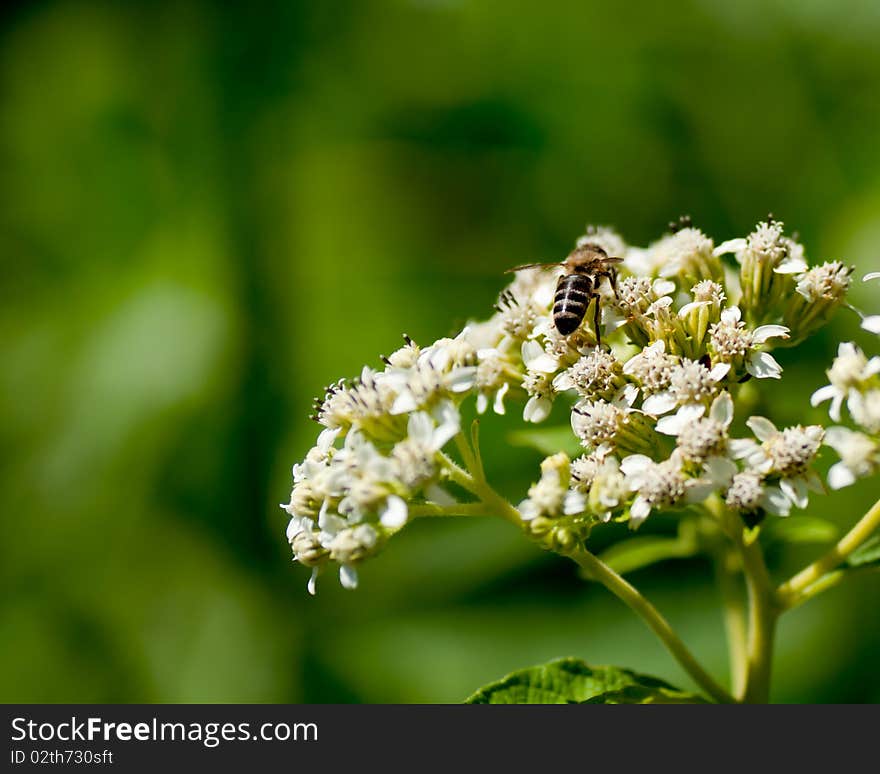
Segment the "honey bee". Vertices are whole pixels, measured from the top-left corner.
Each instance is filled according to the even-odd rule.
[[[510,273],[525,269],[552,266],[561,266],[564,270],[557,283],[553,309],[553,322],[560,334],[568,336],[578,329],[586,314],[590,302],[595,298],[594,322],[597,345],[601,345],[600,322],[600,296],[597,291],[603,277],[608,279],[617,297],[617,271],[614,264],[621,263],[623,259],[619,257],[610,257],[602,247],[593,243],[586,243],[578,246],[562,263],[540,263],[521,265],[506,271]]]

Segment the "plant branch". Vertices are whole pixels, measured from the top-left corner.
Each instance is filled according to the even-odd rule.
[[[743,562],[749,601],[749,626],[746,682],[741,700],[746,703],[768,703],[769,695],[776,621],[779,613],[773,588],[759,542],[745,544],[740,533],[737,543]]]
[[[816,585],[824,576],[837,568],[880,527],[880,500],[878,500],[845,536],[828,552],[777,588],[776,594],[783,609],[789,609],[831,586],[835,583],[828,583],[820,586]]]
[[[723,615],[728,645],[731,690],[734,695],[739,696],[744,695],[748,662],[748,638],[747,611],[744,602],[740,580],[741,564],[737,560],[736,555],[727,550],[717,550],[714,557],[716,576],[723,603]]]
[[[716,701],[722,703],[732,703],[736,700],[716,682],[703,668],[674,631],[669,623],[649,601],[633,586],[584,547],[570,555],[572,559],[588,572],[591,577],[603,585],[641,617],[660,639],[676,660],[703,690]]]

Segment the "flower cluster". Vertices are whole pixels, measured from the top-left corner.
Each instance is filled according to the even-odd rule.
[[[852,343],[842,343],[839,347],[838,354],[827,373],[829,384],[817,390],[813,395],[811,401],[814,406],[830,400],[830,416],[836,422],[841,422],[844,403],[853,422],[860,429],[854,430],[841,426],[833,426],[826,431],[825,443],[836,451],[841,460],[829,468],[828,483],[834,490],[853,484],[856,479],[877,473],[880,469],[880,356],[868,357]]]
[[[875,471],[880,464],[880,358],[866,359],[857,349],[844,347],[828,374],[832,384],[816,393],[815,400],[832,399],[832,415],[838,420],[843,401],[864,432],[799,426],[778,429],[764,417],[738,417],[752,436],[734,437],[736,401],[746,381],[782,378],[782,369],[770,350],[796,344],[824,324],[844,302],[852,271],[837,261],[809,267],[803,246],[784,234],[782,223],[768,218],[747,236],[717,245],[697,228],[685,227],[645,248],[630,247],[612,229],[592,227],[577,243],[597,245],[621,260],[618,282],[600,282],[578,329],[564,336],[555,328],[552,303],[562,267],[522,268],[500,296],[493,315],[423,349],[407,338],[404,346],[385,359],[382,371],[365,368],[357,380],[334,383],[316,403],[315,418],[324,427],[316,445],[294,469],[287,534],[296,561],[313,568],[310,591],[319,573],[335,562],[344,586],[355,586],[357,564],[374,555],[411,518],[473,509],[485,503],[487,487],[476,450],[461,429],[465,401],[473,396],[475,412],[505,414],[509,403],[518,402],[523,422],[539,423],[561,410],[584,454],[573,459],[561,452],[548,457],[515,513],[524,530],[549,548],[563,553],[580,545],[594,526],[614,519],[638,526],[655,510],[672,510],[716,498],[750,522],[806,505],[808,492],[822,490],[812,466],[824,442],[842,454],[831,485]],[[601,331],[594,329],[596,303]],[[456,456],[445,448],[455,440]]]

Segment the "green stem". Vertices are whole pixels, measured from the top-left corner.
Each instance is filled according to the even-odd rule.
[[[674,631],[669,623],[649,601],[634,587],[597,557],[582,547],[569,556],[588,572],[592,578],[604,586],[640,616],[655,633],[682,667],[709,696],[720,703],[734,703],[735,699],[716,682],[703,668]],[[460,467],[446,454],[439,452],[439,457],[447,468],[450,479],[478,497],[488,513],[495,513],[518,527],[523,528],[523,521],[520,512],[493,489],[483,476],[478,477]],[[465,453],[460,444],[463,459],[477,461],[469,447]]]
[[[674,631],[668,622],[650,602],[632,585],[586,549],[581,548],[570,557],[589,573],[590,577],[598,581],[641,617],[660,639],[676,660],[703,690],[716,701],[722,703],[734,703],[734,698],[717,683],[703,668]]]
[[[748,631],[745,606],[740,583],[741,564],[730,550],[718,550],[715,557],[716,576],[723,603],[723,614],[728,644],[731,690],[734,695],[741,696],[745,691],[748,661]]]
[[[831,550],[780,586],[776,593],[783,609],[790,609],[805,600],[804,595],[813,596],[826,588],[832,587],[833,583],[821,586],[815,591],[815,585],[828,573],[836,569],[880,527],[880,500],[878,500],[859,521]]]
[[[776,621],[780,610],[777,606],[773,588],[760,546],[756,541],[747,545],[740,536],[737,542],[743,562],[749,601],[749,633],[747,647],[747,674],[742,699],[744,703],[768,703],[769,696]]]
[[[447,506],[443,506],[432,503],[426,503],[411,505],[408,508],[410,517],[437,516],[437,517],[468,516],[484,516],[488,514],[487,506],[481,502],[475,503],[457,503]]]

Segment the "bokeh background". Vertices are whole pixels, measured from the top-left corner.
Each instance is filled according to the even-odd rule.
[[[744,234],[770,210],[799,232],[813,261],[842,258],[865,272],[880,269],[880,4],[854,0],[628,3],[420,0],[238,4],[176,0],[172,2],[35,2],[6,6],[0,30],[0,572],[0,698],[5,701],[166,702],[452,702],[511,670],[565,655],[633,667],[687,686],[688,681],[644,626],[604,591],[579,580],[571,562],[541,552],[502,522],[418,522],[361,571],[361,588],[352,594],[325,577],[314,600],[305,593],[308,570],[292,564],[284,536],[291,465],[307,451],[318,428],[306,418],[323,385],[398,347],[402,331],[424,343],[453,332],[470,316],[487,314],[511,264],[562,258],[588,222],[614,224],[633,244],[648,243],[682,212],[719,240]],[[874,575],[835,590],[783,620],[773,697],[790,702],[880,701],[880,584]],[[716,674],[726,674],[722,627],[708,564],[698,560],[665,564],[634,576]],[[807,403],[842,338],[878,347],[844,311],[808,348],[782,357],[787,379],[768,388],[767,409],[789,422],[825,419]],[[503,443],[517,416],[485,421],[490,474],[513,496],[534,476],[539,454]],[[876,480],[815,501],[809,512],[850,525],[877,494]],[[816,545],[773,550],[771,564],[780,576],[818,554]],[[855,290],[855,302],[880,309],[877,285]]]

